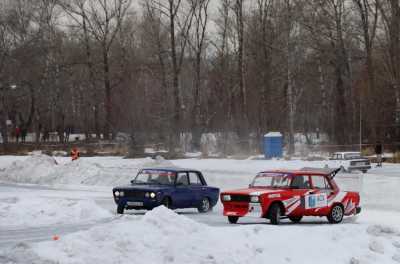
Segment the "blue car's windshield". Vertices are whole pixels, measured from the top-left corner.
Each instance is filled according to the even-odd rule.
[[[163,170],[146,169],[141,171],[140,171],[132,183],[135,184],[156,184],[171,185],[175,183],[176,174],[175,172]]]
[[[257,174],[253,181],[251,185],[254,187],[269,187],[276,188],[289,187],[290,179],[290,175],[281,173],[260,173],[258,174]]]

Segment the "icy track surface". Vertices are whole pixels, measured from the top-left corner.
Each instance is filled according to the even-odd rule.
[[[398,191],[400,187],[400,165],[384,164],[383,168],[373,169],[367,174],[355,173],[337,175],[337,181],[342,189],[361,191],[363,213],[357,217],[346,218],[343,224],[329,225],[325,218],[308,217],[298,225],[285,220],[281,226],[272,226],[262,219],[243,218],[239,220],[240,225],[229,225],[223,215],[220,202],[211,213],[201,214],[191,209],[174,212],[162,207],[149,212],[128,211],[126,215],[117,217],[111,195],[111,186],[129,183],[141,167],[174,165],[199,169],[204,173],[209,184],[219,187],[223,190],[246,186],[257,171],[280,168],[298,169],[302,167],[323,167],[325,162],[244,160],[209,160],[193,159],[168,161],[147,159],[126,160],[118,157],[83,158],[73,164],[66,158],[55,158],[39,155],[28,157],[0,156],[0,263],[176,263],[352,263],[400,263],[400,207]],[[52,240],[56,234],[59,240]]]

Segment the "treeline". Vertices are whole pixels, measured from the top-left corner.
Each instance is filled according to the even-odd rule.
[[[199,149],[201,134],[211,132],[235,134],[245,151],[249,138],[259,138],[268,131],[283,131],[293,152],[294,133],[323,133],[328,135],[331,143],[340,144],[358,143],[360,139],[372,143],[378,140],[394,142],[399,138],[400,94],[400,0],[96,0],[0,0],[0,124],[3,143],[7,145],[8,137],[16,126],[36,134],[38,143],[41,135],[55,130],[62,136],[66,130],[109,139],[121,131],[131,135],[133,145],[143,145],[149,142],[163,143],[172,149],[177,146],[182,133],[191,133],[193,150]]]

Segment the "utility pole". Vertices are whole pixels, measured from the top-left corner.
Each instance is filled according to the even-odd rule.
[[[362,96],[360,96],[359,111],[359,150],[361,154],[362,151],[362,102],[361,104],[362,100],[361,101],[362,97]]]

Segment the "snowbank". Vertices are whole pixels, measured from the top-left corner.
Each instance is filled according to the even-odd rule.
[[[3,253],[3,258],[17,262],[18,258],[39,263],[114,263],[260,263],[353,263],[394,263],[399,255],[399,244],[400,238],[399,231],[391,227],[350,223],[337,225],[321,224],[291,224],[279,226],[263,225],[250,225],[218,227],[213,227],[198,223],[184,216],[175,213],[163,207],[159,207],[147,213],[144,217],[124,216],[114,222],[95,227],[91,229],[62,237],[57,241],[42,242],[34,245],[18,245],[8,253]]]
[[[22,226],[26,227],[39,226],[58,224],[80,223],[90,221],[96,221],[114,216],[111,212],[99,206],[92,200],[77,200],[57,198],[48,199],[48,198],[26,196],[0,198],[0,226],[4,227],[17,226]]]
[[[47,184],[96,185],[109,186],[121,184],[125,184],[135,177],[139,169],[143,167],[166,166],[171,166],[171,163],[162,159],[155,160],[150,158],[128,160],[124,166],[111,167],[102,165],[96,162],[88,162],[88,160],[82,158],[73,162],[58,161],[52,157],[45,155],[37,154],[29,157],[23,160],[19,160],[15,161],[9,166],[0,171],[0,181],[7,182],[42,184]]]

